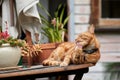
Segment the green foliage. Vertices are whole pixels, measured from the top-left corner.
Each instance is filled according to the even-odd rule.
[[[63,16],[65,11],[65,4],[63,8],[61,7],[64,5],[60,4],[58,5],[57,9],[58,10],[54,12],[54,16],[53,19],[51,15],[46,8],[40,3],[38,4],[39,8],[41,8],[45,13],[46,14],[47,14],[51,21],[50,21],[47,19],[40,13],[39,14],[41,18],[43,25],[42,30],[44,31],[42,33],[46,36],[48,37],[50,43],[51,42],[63,42],[64,40],[63,41],[63,36],[62,35],[64,31],[65,33],[66,29],[64,28],[67,23],[69,19],[70,15],[68,16],[64,19],[63,20]],[[62,8],[61,12],[58,11]],[[60,13],[60,16],[58,16],[58,13]]]
[[[3,44],[9,43],[10,45],[10,46],[14,47],[15,46],[19,46],[20,47],[24,46],[24,41],[22,40],[14,39],[11,37],[10,37],[6,39],[1,39],[0,42],[0,46]]]

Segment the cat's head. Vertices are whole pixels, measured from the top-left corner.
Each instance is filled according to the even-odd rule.
[[[95,29],[93,25],[91,25],[90,27],[89,25],[88,31],[82,33],[78,35],[78,36],[75,40],[76,45],[79,46],[84,47],[88,45],[91,41],[93,38],[94,40],[94,31]]]
[[[94,31],[95,29],[93,25],[91,25],[88,29],[88,31],[84,32],[79,35],[78,36],[75,41],[76,43],[75,49],[73,54],[72,55],[72,59],[73,63],[77,64],[81,63],[85,63],[87,61],[88,62],[95,63],[99,60],[100,56],[99,49],[100,47],[99,42],[96,37]],[[92,53],[95,53],[94,56],[90,56],[88,55],[92,55]],[[87,58],[86,56],[87,54]]]

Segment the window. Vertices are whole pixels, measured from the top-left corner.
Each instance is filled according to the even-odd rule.
[[[115,28],[116,27],[120,27],[120,0],[91,0],[91,11],[92,9],[91,18],[91,22],[95,24],[100,27],[104,27],[102,26],[107,27],[111,27]]]

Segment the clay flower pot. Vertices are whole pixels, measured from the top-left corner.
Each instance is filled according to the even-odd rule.
[[[50,55],[52,51],[56,48],[57,48],[57,46],[61,43],[45,43],[47,44],[42,44],[40,45],[42,49],[42,51],[39,55],[39,59],[40,65],[43,61],[43,60],[47,59]]]
[[[27,56],[23,56],[22,61],[23,65],[27,67],[31,67],[33,65],[38,65],[42,64],[43,61],[49,57],[52,51],[56,48],[57,48],[57,46],[61,43],[48,43],[44,44],[39,44],[39,45],[41,48],[41,50],[38,55],[34,56],[36,55],[31,56],[29,55]]]

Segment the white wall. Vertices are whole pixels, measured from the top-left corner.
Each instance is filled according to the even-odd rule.
[[[75,26],[75,37],[80,33],[86,31],[89,25],[90,13],[91,13],[90,6],[90,0],[74,0],[74,4],[75,8],[74,7],[74,12],[75,18],[74,16],[75,24],[74,22]]]

